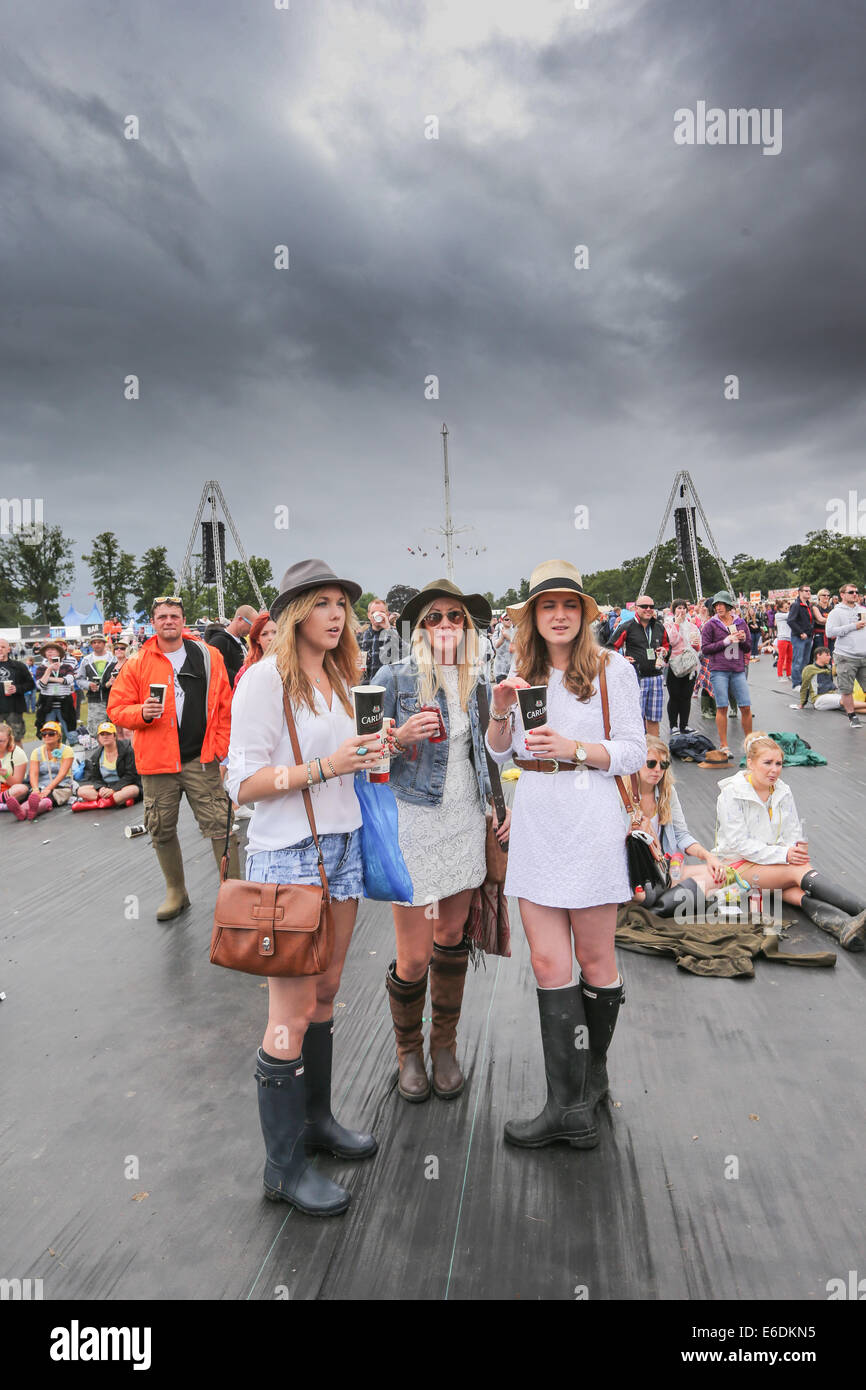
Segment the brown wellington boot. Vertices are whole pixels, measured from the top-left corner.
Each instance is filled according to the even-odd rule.
[[[229,843],[229,857],[227,878],[239,880],[242,876],[240,872],[238,842],[235,835],[231,835]],[[225,849],[225,836],[212,840],[213,852],[219,870]]]
[[[456,1036],[461,1010],[469,952],[468,944],[464,941],[455,947],[442,947],[435,943],[430,968],[430,983],[432,1022],[430,1038],[430,1052],[433,1070],[433,1089],[438,1097],[448,1099],[458,1097],[464,1088],[464,1078],[456,1059]]]
[[[396,978],[396,961],[392,961],[386,974],[386,983],[396,1040],[399,1071],[398,1092],[406,1100],[414,1103],[425,1101],[430,1095],[430,1083],[426,1072],[423,1049],[422,1020],[427,991],[427,971],[418,982],[404,983]]]
[[[158,921],[170,920],[175,918],[190,905],[184,878],[184,869],[179,841],[176,835],[170,840],[163,842],[154,842],[153,846],[165,879],[167,891],[165,898],[157,910],[156,917]]]

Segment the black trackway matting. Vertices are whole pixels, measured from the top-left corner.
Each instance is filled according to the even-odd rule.
[[[536,1113],[544,1095],[533,978],[514,903],[514,955],[469,975],[458,1046],[469,1080],[459,1100],[411,1106],[400,1101],[382,976],[394,950],[388,905],[363,902],[336,1012],[335,1094],[343,1121],[375,1129],[380,1153],[366,1164],[316,1160],[352,1190],[352,1206],[345,1217],[318,1221],[264,1202],[253,1065],[267,1010],[262,982],[213,968],[207,961],[216,867],[185,806],[181,830],[193,908],[178,925],[154,922],[162,881],[147,838],[127,842],[122,831],[141,811],[54,813],[29,826],[0,817],[3,892],[0,1027],[0,1276],[43,1278],[45,1299],[574,1299],[584,1287],[590,1299],[826,1299],[826,1282],[862,1265],[865,957],[840,953],[834,970],[799,969],[758,962],[754,981],[701,979],[679,972],[671,961],[620,952],[628,996],[610,1058],[614,1106],[597,1150],[515,1151],[502,1142],[503,1121]],[[816,862],[855,889],[865,890],[864,857],[866,731],[849,730],[843,715],[790,711],[765,658],[752,672],[757,728],[798,730],[829,758],[829,767],[789,771]],[[677,778],[691,829],[706,842],[712,834],[718,773],[682,765]],[[787,950],[822,950],[834,944],[808,923],[796,922]],[[731,746],[741,748],[739,723],[731,721]]]

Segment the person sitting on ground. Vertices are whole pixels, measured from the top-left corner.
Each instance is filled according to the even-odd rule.
[[[73,749],[62,741],[62,730],[59,721],[47,721],[42,727],[42,744],[31,752],[29,763],[29,776],[31,791],[27,803],[27,818],[32,820],[56,807],[65,805],[72,797],[71,769],[74,759]]]
[[[837,709],[842,708],[842,694],[838,689],[832,667],[831,654],[828,646],[817,647],[813,662],[802,671],[799,704],[791,704],[791,708],[814,708],[818,710]],[[854,710],[859,713],[866,713],[866,702],[854,699]]]
[[[109,720],[99,726],[97,733],[99,746],[88,754],[79,783],[79,801],[73,804],[73,809],[82,804],[95,803],[100,808],[129,805],[141,798],[141,781],[135,765],[132,743],[127,740],[118,740],[116,726]]]
[[[27,819],[27,812],[22,803],[28,796],[27,774],[28,760],[26,753],[18,742],[11,726],[5,722],[0,722],[0,810],[8,810],[19,820]]]
[[[647,760],[638,773],[642,816],[640,828],[655,837],[667,857],[690,856],[704,862],[700,867],[689,866],[688,876],[664,890],[645,887],[644,905],[659,916],[673,916],[682,895],[677,899],[677,890],[694,893],[699,887],[705,894],[725,882],[726,867],[714,853],[704,847],[688,829],[675,785],[675,778],[671,768],[671,755],[668,745],[658,738],[647,736]]]
[[[866,935],[866,899],[851,892],[813,868],[791,788],[781,778],[783,751],[776,741],[764,733],[755,732],[746,739],[746,769],[719,781],[715,854],[736,870],[752,886],[764,890],[781,889],[783,901],[801,908],[811,921],[834,937],[846,950],[863,952]]]

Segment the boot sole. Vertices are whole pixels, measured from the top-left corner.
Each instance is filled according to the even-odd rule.
[[[590,1149],[598,1146],[601,1137],[597,1134],[593,1137],[578,1138],[564,1134],[549,1136],[539,1140],[527,1141],[514,1138],[505,1131],[504,1136],[506,1142],[516,1147],[535,1149],[545,1147],[556,1142],[567,1142],[571,1147],[581,1149]]]
[[[438,1089],[434,1084],[433,1089],[434,1094],[439,1098],[443,1100],[448,1100],[455,1099],[461,1095],[465,1088],[465,1081],[457,1088],[450,1091],[445,1091]]]
[[[364,1160],[374,1157],[378,1151],[378,1144],[369,1150],[361,1151],[353,1150],[351,1151],[319,1144],[305,1144],[305,1152],[309,1157],[318,1153],[325,1153],[337,1158],[349,1160]]]
[[[345,1214],[350,1204],[349,1200],[342,1206],[328,1209],[312,1208],[303,1205],[295,1199],[285,1194],[265,1188],[263,1190],[264,1198],[273,1203],[285,1203],[304,1214],[315,1217],[327,1217]]]

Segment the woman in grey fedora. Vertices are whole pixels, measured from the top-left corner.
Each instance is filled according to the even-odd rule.
[[[363,591],[358,583],[338,578],[322,560],[307,560],[288,569],[271,612],[277,631],[264,659],[250,667],[234,694],[226,787],[238,804],[256,803],[248,831],[246,876],[251,881],[281,884],[319,884],[318,858],[305,810],[303,789],[310,789],[332,906],[336,942],[331,963],[324,975],[299,978],[269,977],[269,1019],[256,1060],[260,1119],[266,1148],[264,1190],[270,1200],[284,1200],[309,1215],[334,1215],[347,1209],[350,1194],[308,1164],[307,1154],[326,1151],[343,1158],[366,1158],[377,1152],[374,1136],[350,1131],[337,1122],[331,1112],[333,1006],[363,889],[360,831],[362,820],[352,774],[373,766],[381,756],[380,736],[357,737],[349,691],[357,681],[359,656],[352,605]],[[283,706],[284,691],[292,709],[302,761],[295,762]]]
[[[409,658],[381,668],[372,680],[385,688],[384,715],[395,720],[396,757],[392,756],[390,781],[398,806],[400,847],[414,886],[411,902],[393,904],[397,951],[385,978],[397,1044],[400,1095],[409,1102],[425,1101],[430,1093],[421,1027],[429,973],[432,1020],[430,1042],[434,1092],[444,1100],[460,1095],[465,1081],[456,1059],[456,1034],[461,1011],[469,949],[463,934],[473,892],[485,879],[486,804],[491,793],[478,702],[478,685],[486,684],[476,622],[486,628],[492,614],[481,594],[464,595],[450,580],[436,580],[408,601],[401,613],[401,631],[411,633]],[[511,815],[497,833],[505,840]]]

